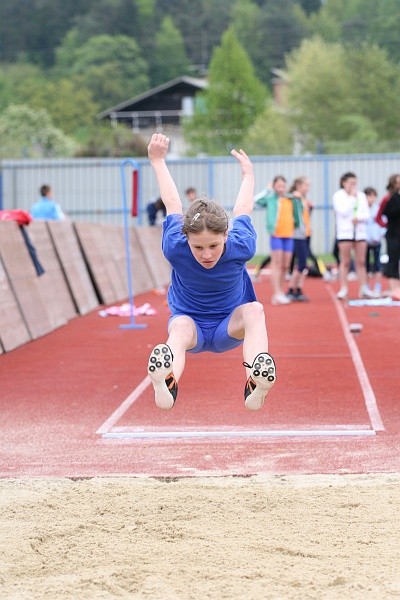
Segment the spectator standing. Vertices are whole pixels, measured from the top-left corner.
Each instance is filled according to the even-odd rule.
[[[294,246],[293,235],[295,227],[299,227],[301,223],[301,200],[299,206],[299,199],[289,196],[286,191],[287,181],[283,176],[279,175],[273,179],[271,187],[264,190],[255,196],[255,202],[259,205],[267,208],[266,224],[267,230],[270,235],[271,265],[271,280],[273,291],[271,302],[275,304],[285,305],[291,302],[284,292],[285,277],[290,265]]]
[[[371,282],[368,286],[370,289],[373,284],[373,289],[377,296],[381,295],[382,285],[382,278],[380,258],[381,254],[382,239],[387,229],[379,225],[376,221],[376,217],[379,207],[377,200],[377,191],[372,187],[368,187],[363,190],[368,202],[370,214],[366,226],[366,239],[367,243],[366,260],[366,268],[368,277]]]
[[[399,283],[400,276],[399,272],[400,252],[400,190],[398,189],[390,195],[384,206],[382,213],[387,219],[386,241],[388,258],[388,262],[385,264],[383,273],[385,277],[389,279],[389,286],[391,295],[400,288]]]
[[[40,199],[33,204],[30,211],[31,215],[34,220],[53,220],[57,221],[64,220],[66,217],[58,203],[53,200],[53,191],[51,185],[45,184],[40,187]]]
[[[394,174],[389,177],[388,182],[386,188],[387,192],[385,196],[381,199],[377,213],[376,218],[376,222],[381,226],[386,228],[387,221],[385,216],[383,215],[383,211],[385,206],[392,194],[400,190],[400,174]]]
[[[294,244],[293,258],[295,259],[292,273],[290,279],[287,296],[290,300],[306,302],[309,298],[303,294],[303,289],[308,272],[307,265],[307,261],[310,251],[309,241],[311,237],[311,231],[310,216],[312,205],[308,198],[308,194],[310,187],[310,182],[308,178],[304,176],[300,176],[295,179],[288,192],[300,200],[302,209],[302,217],[300,225],[296,227],[293,234]]]
[[[367,288],[367,277],[365,263],[367,243],[366,238],[366,226],[369,216],[369,209],[366,195],[357,189],[357,176],[351,172],[347,172],[340,178],[340,189],[333,194],[333,204],[336,226],[336,237],[338,244],[340,261],[339,270],[340,289],[337,294],[338,298],[344,300],[348,295],[348,289],[347,280],[350,268],[352,249],[354,252],[356,269],[359,285],[359,298],[365,298],[375,297],[373,293]]]
[[[193,201],[197,199],[197,191],[195,187],[189,186],[189,187],[185,189],[185,194],[187,201],[188,199],[189,204],[193,202]]]
[[[150,226],[154,226],[157,224],[159,215],[161,214],[162,221],[166,215],[166,208],[160,196],[157,199],[153,201],[148,203],[146,208],[147,212],[148,220]]]

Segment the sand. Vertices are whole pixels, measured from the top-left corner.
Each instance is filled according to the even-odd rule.
[[[20,479],[0,481],[0,600],[51,599],[104,599],[113,598],[167,600],[343,599],[348,600],[400,598],[400,475],[378,475],[211,477],[166,480],[126,477],[81,479]]]

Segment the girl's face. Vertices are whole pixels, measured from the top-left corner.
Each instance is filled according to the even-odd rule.
[[[353,195],[356,193],[357,189],[357,179],[353,177],[350,177],[343,182],[343,188],[348,195]]]
[[[213,268],[217,263],[223,254],[228,233],[216,233],[206,229],[204,231],[197,233],[189,233],[187,237],[190,249],[194,257],[204,268],[209,269]]]
[[[310,189],[310,182],[307,178],[306,180],[302,181],[298,184],[298,190],[303,198],[306,198]]]
[[[286,184],[285,180],[278,178],[273,185],[273,187],[274,191],[279,195],[277,196],[284,196],[286,192]]]

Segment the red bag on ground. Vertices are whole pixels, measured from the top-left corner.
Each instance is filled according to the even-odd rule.
[[[20,209],[13,209],[11,210],[0,210],[0,220],[10,220],[17,221],[19,225],[28,225],[32,221],[32,217],[27,211]]]

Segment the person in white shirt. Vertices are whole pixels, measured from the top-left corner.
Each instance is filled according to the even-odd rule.
[[[333,206],[336,223],[336,238],[338,242],[340,260],[339,271],[340,288],[337,294],[338,298],[343,300],[347,298],[349,292],[347,282],[347,278],[350,267],[352,249],[354,252],[354,257],[357,276],[359,284],[359,297],[375,297],[372,291],[368,289],[367,282],[366,264],[365,264],[367,244],[367,232],[366,225],[369,218],[369,208],[366,195],[357,189],[357,176],[351,172],[347,172],[340,178],[340,189],[333,194]]]

